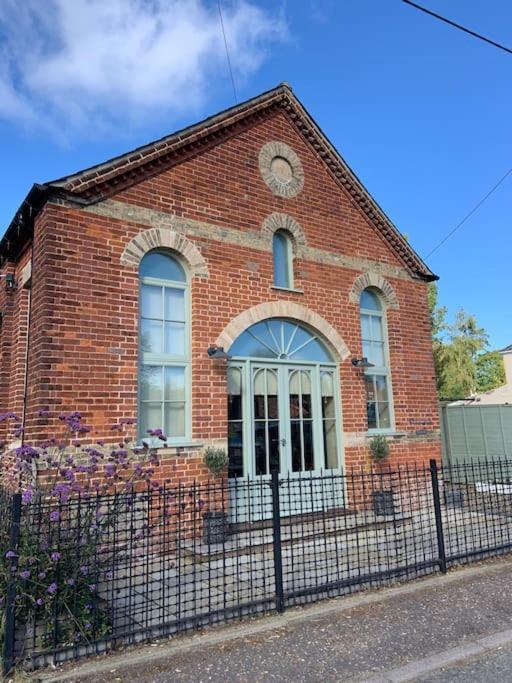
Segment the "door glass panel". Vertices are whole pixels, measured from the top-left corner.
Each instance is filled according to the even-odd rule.
[[[314,468],[314,461],[313,438],[313,428],[312,421],[305,421],[303,425],[303,438],[304,460],[304,471],[312,471]]]
[[[327,469],[336,468],[338,467],[337,447],[336,430],[336,424],[335,420],[323,420],[323,427],[324,449],[325,466]]]
[[[266,436],[266,427],[265,422],[255,422],[254,427],[254,437],[255,459],[255,467],[256,475],[262,475],[267,474],[267,459]]]
[[[280,470],[280,439],[279,422],[273,421],[268,423],[269,447],[269,460],[270,472],[275,469]]]
[[[228,475],[231,478],[244,476],[244,432],[242,394],[242,371],[240,367],[228,367],[227,375],[228,395]]]
[[[301,426],[299,420],[291,420],[291,445],[292,467],[292,472],[298,472],[302,470],[302,458],[301,435]]]

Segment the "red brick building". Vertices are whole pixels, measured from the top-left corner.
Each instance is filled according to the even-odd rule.
[[[259,478],[279,463],[282,474],[368,464],[368,441],[376,433],[389,437],[393,462],[425,460],[439,455],[438,417],[426,285],[436,278],[388,219],[287,86],[283,85],[173,135],[79,173],[32,188],[0,243],[1,273],[0,412],[13,411],[22,416],[27,442],[42,440],[58,430],[61,410],[80,410],[98,435],[120,418],[137,416],[141,438],[149,427],[163,429],[168,438],[163,455],[162,476],[196,476],[202,474],[201,453],[208,444],[229,445],[232,474]],[[48,409],[49,417],[38,417],[39,409]]]

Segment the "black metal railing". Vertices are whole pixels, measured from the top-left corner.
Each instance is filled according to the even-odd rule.
[[[164,486],[107,495],[78,495],[58,504],[42,495],[23,505],[20,495],[0,490],[0,541],[2,553],[3,665],[6,672],[19,661],[32,668],[100,652],[116,647],[269,610],[283,611],[289,606],[445,570],[454,564],[512,550],[512,484],[507,483],[511,462],[495,460],[441,468],[432,460],[428,466],[381,468],[371,472],[355,471],[282,477],[275,473],[266,479],[210,482]]]

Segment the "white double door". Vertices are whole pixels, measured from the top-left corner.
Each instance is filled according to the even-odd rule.
[[[301,514],[341,504],[341,483],[327,475],[339,472],[338,463],[332,463],[332,449],[338,446],[337,421],[330,416],[336,416],[334,390],[329,398],[322,389],[323,376],[328,373],[334,387],[335,368],[326,368],[319,365],[261,362],[250,361],[244,369],[246,380],[244,435],[244,472],[248,483],[246,487],[237,485],[236,516],[240,521],[253,520],[270,517],[272,509],[269,483],[273,469],[277,469],[281,480],[280,491],[280,507],[282,515]],[[331,410],[325,408],[332,403]]]

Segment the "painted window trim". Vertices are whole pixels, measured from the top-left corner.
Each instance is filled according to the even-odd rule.
[[[386,377],[390,420],[390,426],[383,428],[371,428],[367,426],[367,434],[372,435],[382,434],[385,435],[396,433],[395,414],[390,362],[388,330],[386,309],[384,297],[382,293],[378,288],[372,287],[367,287],[361,292],[361,296],[366,289],[370,289],[378,298],[381,305],[381,310],[377,311],[359,306],[359,315],[361,334],[362,338],[362,334],[361,315],[367,315],[380,317],[382,322],[382,333],[384,345],[384,357],[387,365],[380,367],[375,367],[365,370],[364,377],[377,375]]]
[[[191,317],[190,278],[188,269],[182,259],[164,249],[154,249],[155,252],[164,253],[179,263],[185,274],[185,282],[139,275],[138,343],[137,403],[137,442],[140,446],[144,442],[151,447],[164,448],[185,447],[193,444],[192,435],[192,419],[191,412],[192,396],[191,387],[192,383],[191,348]],[[150,365],[162,367],[183,367],[185,371],[185,417],[185,435],[176,437],[169,437],[164,441],[141,434],[139,421],[141,414],[141,384],[140,380],[142,365]],[[159,354],[144,352],[140,349],[142,287],[145,284],[167,287],[169,289],[180,289],[184,291],[185,332],[184,336],[185,354],[181,356],[163,353]]]

